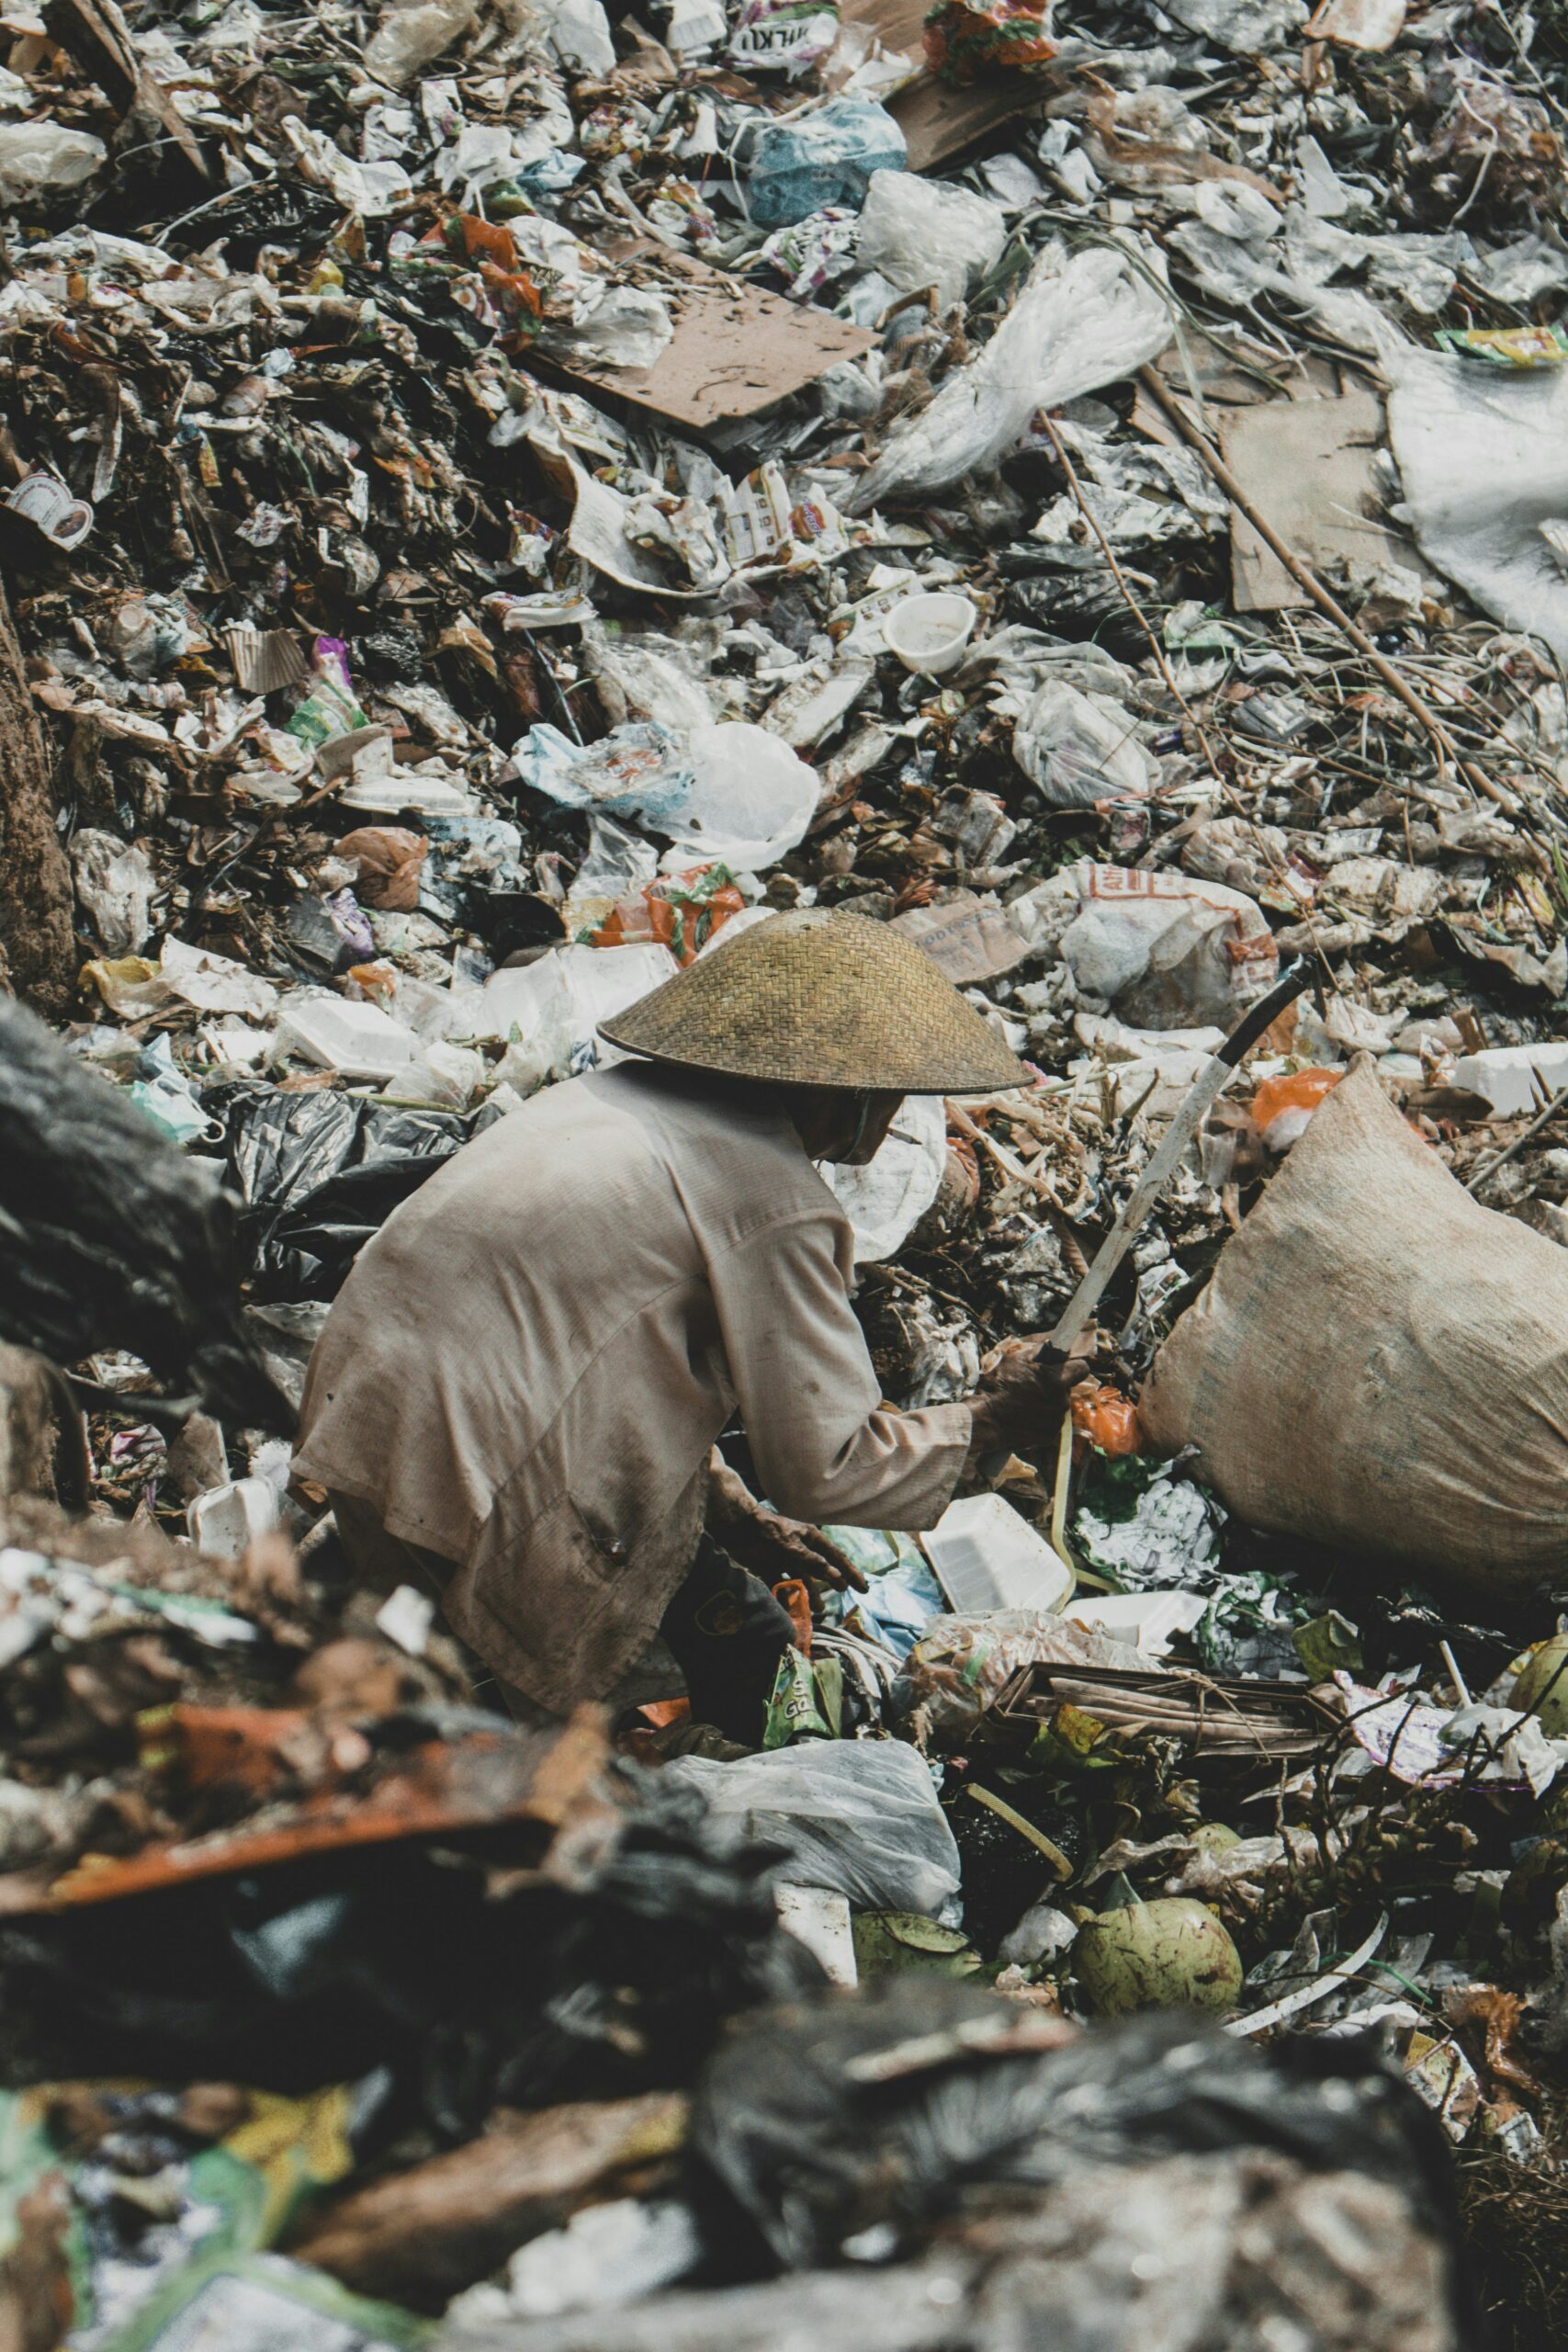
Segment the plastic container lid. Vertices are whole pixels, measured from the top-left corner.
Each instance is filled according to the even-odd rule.
[[[998,1495],[987,1493],[956,1500],[920,1541],[953,1611],[974,1616],[1011,1608],[1054,1613],[1070,1592],[1072,1580],[1066,1566],[1038,1531]]]
[[[1152,1657],[1167,1655],[1175,1634],[1190,1632],[1201,1620],[1209,1605],[1203,1596],[1178,1589],[1138,1593],[1086,1594],[1072,1600],[1060,1613],[1066,1619],[1130,1643]]]

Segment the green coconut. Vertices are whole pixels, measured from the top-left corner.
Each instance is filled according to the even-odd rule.
[[[1145,2008],[1188,2007],[1213,2012],[1229,2011],[1239,1998],[1243,1978],[1242,1962],[1227,1929],[1202,1903],[1191,1897],[1162,1898],[1100,1914],[1083,1924],[1073,1947],[1073,1965],[1078,1985],[1097,2015],[1116,2016]]]
[[[1556,1737],[1568,1736],[1568,1634],[1561,1634],[1537,1645],[1524,1668],[1516,1679],[1510,1696],[1513,1708],[1537,1714],[1547,1736]]]

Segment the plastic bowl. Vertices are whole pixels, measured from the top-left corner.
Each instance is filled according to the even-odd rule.
[[[960,662],[978,618],[976,608],[967,597],[953,592],[921,592],[904,597],[884,618],[883,631],[886,643],[910,672],[935,676],[946,673]]]

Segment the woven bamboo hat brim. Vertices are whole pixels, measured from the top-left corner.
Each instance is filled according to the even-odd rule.
[[[618,1047],[660,1061],[743,1080],[788,1085],[920,1094],[990,1093],[1028,1084],[1027,1075],[994,1032],[919,948],[884,923],[852,913],[809,910],[779,914],[725,941],[615,1018],[601,1024],[601,1035]]]

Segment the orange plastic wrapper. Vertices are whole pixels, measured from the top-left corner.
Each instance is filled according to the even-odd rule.
[[[413,911],[417,908],[421,872],[429,846],[423,836],[400,827],[366,826],[343,836],[337,845],[337,854],[357,864],[356,893],[364,905],[384,911]]]
[[[790,1616],[795,1634],[795,1645],[807,1658],[811,1654],[813,1628],[810,1592],[803,1581],[792,1578],[782,1581],[772,1588],[773,1595]]]
[[[1074,1429],[1079,1435],[1107,1456],[1121,1457],[1138,1453],[1141,1444],[1135,1406],[1112,1386],[1102,1384],[1092,1387],[1085,1385],[1073,1392],[1070,1401]]]
[[[375,962],[350,967],[347,978],[366,1000],[384,1006],[390,1002],[396,993],[398,975],[394,967],[378,960]]]
[[[604,946],[656,942],[669,947],[683,967],[693,962],[701,949],[732,916],[744,910],[746,901],[724,865],[717,865],[671,876],[660,876],[643,889],[618,900],[602,926],[592,936],[591,944]]]
[[[1288,1076],[1265,1080],[1258,1085],[1252,1104],[1252,1120],[1271,1152],[1283,1153],[1299,1138],[1314,1111],[1345,1074],[1337,1069],[1309,1068]]]

